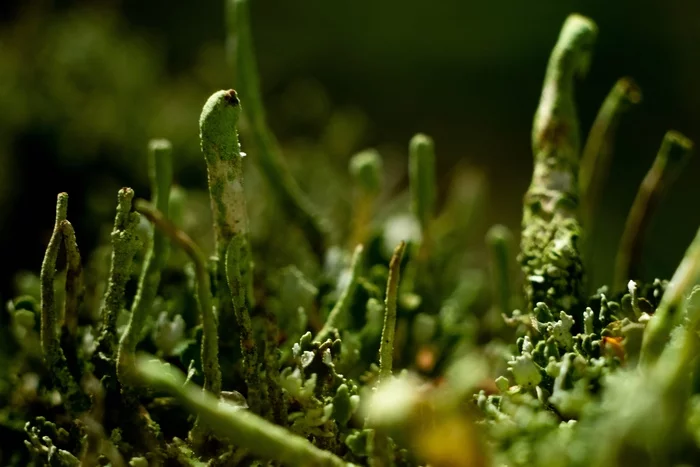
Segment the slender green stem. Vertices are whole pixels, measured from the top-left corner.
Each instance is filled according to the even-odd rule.
[[[244,112],[250,127],[251,135],[258,152],[256,160],[268,181],[274,196],[288,218],[297,224],[305,234],[312,249],[318,257],[322,259],[327,241],[328,229],[326,220],[321,216],[316,208],[302,191],[283,162],[281,149],[274,135],[267,125],[260,86],[250,24],[249,2],[245,0],[227,0],[227,19],[229,55],[236,71],[236,86],[246,102]]]
[[[616,258],[614,290],[621,290],[630,279],[638,278],[642,247],[647,228],[667,187],[673,183],[689,159],[693,148],[693,143],[680,133],[673,131],[668,131],[665,136],[660,149],[652,166],[642,182],[627,219]]]
[[[78,320],[78,310],[84,294],[83,271],[80,254],[77,243],[75,232],[71,223],[67,220],[63,220],[60,225],[63,236],[63,243],[65,248],[67,261],[67,267],[65,289],[66,293],[64,311],[64,325],[70,336],[75,338],[77,332]]]
[[[350,267],[350,275],[347,285],[341,294],[338,300],[329,314],[323,327],[316,336],[314,342],[322,342],[331,336],[334,330],[338,329],[345,319],[353,297],[359,278],[362,267],[364,255],[363,254],[364,249],[362,245],[357,245],[353,254]]]
[[[143,329],[148,318],[152,311],[153,303],[157,295],[162,270],[166,264],[169,252],[169,243],[167,237],[159,229],[154,229],[150,246],[146,254],[143,268],[139,281],[137,292],[133,302],[129,322],[119,343],[117,366],[117,375],[122,385],[128,384],[127,376],[133,365],[133,356],[143,333]],[[149,145],[149,172],[153,202],[156,208],[166,217],[168,217],[169,197],[172,179],[171,143],[165,140],[152,140]]]
[[[513,280],[510,266],[513,238],[509,229],[502,225],[494,225],[487,233],[486,239],[491,255],[492,281],[492,287],[499,309],[499,313],[504,313],[509,314],[511,310],[511,304],[512,292],[511,285]]]
[[[586,73],[591,57],[591,49],[597,34],[597,28],[592,21],[579,15],[572,15],[567,18],[550,58],[539,105],[535,115],[532,136],[534,163],[532,182],[525,196],[523,218],[520,262],[526,279],[526,291],[530,309],[538,302],[545,302],[557,309],[567,311],[580,301],[583,269],[578,246],[580,227],[577,216],[579,198],[578,189],[578,172],[580,147],[579,130],[574,98],[574,77]]]
[[[137,361],[137,370],[144,382],[150,386],[169,392],[189,410],[197,415],[214,433],[223,438],[228,439],[257,456],[289,466],[346,466],[343,460],[329,452],[317,448],[307,440],[250,412],[219,401],[219,400],[190,383],[185,383],[184,375],[180,371],[156,361],[142,358]]]
[[[683,259],[674,274],[667,287],[656,311],[646,327],[643,339],[640,360],[644,365],[648,366],[656,361],[661,354],[673,328],[680,322],[680,310],[684,298],[691,288],[700,282],[700,229],[688,248]]]
[[[591,128],[582,153],[579,175],[579,188],[580,186],[583,225],[590,231],[593,220],[593,215],[598,205],[603,188],[608,175],[613,149],[615,133],[619,122],[623,114],[632,106],[641,102],[642,97],[641,90],[631,78],[625,77],[617,81],[604,101]]]
[[[143,215],[168,237],[171,241],[175,243],[186,252],[194,264],[197,284],[197,293],[203,327],[202,354],[202,362],[205,381],[204,388],[217,396],[221,393],[221,373],[218,358],[218,338],[216,317],[213,310],[209,276],[206,258],[199,248],[190,237],[167,220],[159,211],[143,200],[137,200],[135,209]]]
[[[56,385],[64,397],[69,410],[73,412],[81,412],[89,406],[89,401],[82,392],[74,377],[69,371],[65,356],[61,347],[57,327],[58,321],[55,303],[54,284],[56,264],[61,244],[64,240],[64,224],[67,218],[68,198],[67,193],[59,193],[57,200],[55,226],[44,257],[40,274],[41,292],[41,316],[40,337],[42,353],[47,367]],[[69,258],[69,263],[75,259]]]
[[[243,358],[243,372],[248,391],[248,404],[254,412],[259,412],[261,407],[261,383],[259,371],[259,353],[253,330],[252,323],[249,311],[252,306],[252,291],[249,286],[252,282],[252,263],[249,243],[243,234],[234,235],[229,243],[225,256],[225,271],[239,330],[241,351]]]
[[[101,310],[101,315],[103,319],[102,329],[98,342],[98,352],[110,359],[115,357],[117,338],[117,317],[125,305],[125,287],[131,276],[133,257],[142,245],[136,233],[136,229],[140,219],[138,213],[132,211],[132,202],[134,195],[132,188],[122,188],[118,193],[118,199],[117,212],[111,237],[113,249],[111,261],[111,267],[109,280],[105,297]]]
[[[429,136],[422,134],[416,134],[409,143],[409,160],[408,165],[411,200],[411,209],[421,225],[423,237],[423,244],[428,243],[429,229],[435,213],[436,192],[435,169],[435,154],[433,141]]]
[[[390,262],[386,293],[385,306],[385,314],[380,347],[380,360],[379,385],[391,377],[392,372],[394,345],[394,339],[396,327],[397,311],[397,297],[400,274],[400,266],[406,246],[406,242],[402,241],[395,249]]]

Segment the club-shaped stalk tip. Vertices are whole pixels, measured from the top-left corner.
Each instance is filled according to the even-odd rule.
[[[356,154],[350,159],[349,166],[349,173],[366,194],[376,195],[381,189],[383,182],[383,176],[382,172],[383,166],[381,155],[375,149],[367,149]]]
[[[240,157],[240,148],[236,129],[241,113],[241,107],[236,91],[231,89],[218,91],[211,95],[204,105],[199,121],[202,150],[208,163],[218,160],[229,160],[237,156]]]

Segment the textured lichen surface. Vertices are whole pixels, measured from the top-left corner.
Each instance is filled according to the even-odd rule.
[[[238,90],[219,90],[204,102],[199,123],[203,164],[206,168],[212,229],[185,231],[188,192],[173,184],[172,159],[179,149],[156,139],[147,148],[152,199],[146,201],[128,187],[119,190],[109,245],[87,255],[78,248],[79,233],[71,227],[67,193],[58,194],[54,226],[38,276],[26,277],[17,297],[7,303],[8,324],[0,331],[15,350],[0,356],[5,369],[0,380],[0,465],[143,466],[329,465],[534,466],[695,465],[700,454],[700,230],[670,280],[642,281],[636,277],[645,227],[683,162],[691,156],[692,142],[670,130],[636,198],[621,241],[613,285],[588,290],[583,269],[596,240],[585,234],[600,196],[589,191],[602,187],[613,151],[610,143],[624,104],[638,102],[639,91],[628,78],[618,82],[604,102],[581,155],[580,132],[574,101],[574,81],[588,70],[597,29],[591,20],[575,14],[567,18],[548,64],[532,134],[533,179],[524,197],[520,252],[515,251],[512,232],[502,225],[492,226],[483,242],[491,258],[487,270],[472,266],[463,241],[474,228],[483,195],[475,177],[456,177],[442,204],[436,179],[436,145],[431,137],[418,133],[407,145],[407,191],[398,194],[386,186],[381,153],[371,148],[349,157],[348,172],[326,182],[346,185],[348,218],[332,228],[282,164],[282,152],[266,123],[256,74],[247,0],[228,0],[231,54],[237,66]],[[244,149],[259,167],[271,194],[269,201],[248,186]],[[266,232],[266,219],[254,219],[262,201],[276,204],[288,230]],[[245,116],[253,145],[242,147],[237,126]],[[300,259],[293,265],[259,260],[275,257]]]

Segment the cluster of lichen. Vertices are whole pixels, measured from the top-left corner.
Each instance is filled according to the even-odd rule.
[[[436,208],[435,155],[432,139],[419,133],[409,142],[409,213],[399,204],[380,214],[378,203],[384,183],[381,155],[370,149],[351,158],[353,210],[347,249],[339,246],[333,227],[285,169],[278,144],[267,126],[258,88],[246,0],[228,1],[238,91],[219,91],[206,100],[200,120],[201,148],[207,168],[215,244],[211,258],[180,228],[183,192],[172,185],[171,144],[159,139],[149,145],[151,201],[135,200],[131,188],[119,190],[109,261],[99,252],[83,266],[74,230],[68,219],[68,195],[59,194],[55,224],[38,279],[25,279],[24,294],[7,304],[15,352],[2,356],[5,368],[0,393],[6,403],[0,414],[7,439],[24,438],[25,449],[2,449],[2,465],[259,465],[267,463],[290,465],[674,465],[692,462],[700,451],[700,382],[697,364],[700,317],[700,233],[671,280],[646,284],[618,279],[634,274],[643,228],[661,191],[690,152],[692,143],[670,131],[632,209],[620,250],[616,285],[585,294],[582,219],[591,222],[596,187],[605,173],[613,127],[625,105],[639,100],[639,92],[628,79],[620,82],[606,100],[581,155],[573,92],[574,77],[586,71],[597,29],[590,20],[574,15],[567,20],[550,61],[533,131],[534,172],[525,200],[520,261],[524,275],[524,300],[520,300],[511,268],[511,234],[498,225],[486,237],[492,256],[492,308],[480,306],[484,281],[455,246],[475,201],[452,192],[441,213]],[[277,270],[256,260],[260,247],[250,229],[238,122],[246,119],[251,154],[270,185],[291,231],[303,231],[308,260],[318,264],[315,278],[292,266]]]

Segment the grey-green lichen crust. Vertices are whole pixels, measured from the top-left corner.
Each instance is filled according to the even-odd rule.
[[[578,243],[581,233],[578,217],[578,175],[580,144],[573,91],[574,76],[585,74],[590,60],[591,48],[597,33],[597,28],[590,20],[573,14],[566,21],[549,62],[539,106],[535,115],[532,138],[534,162],[532,183],[525,196],[520,260],[526,279],[526,290],[530,308],[539,302],[544,302],[558,310],[569,310],[579,302],[583,270]]]

